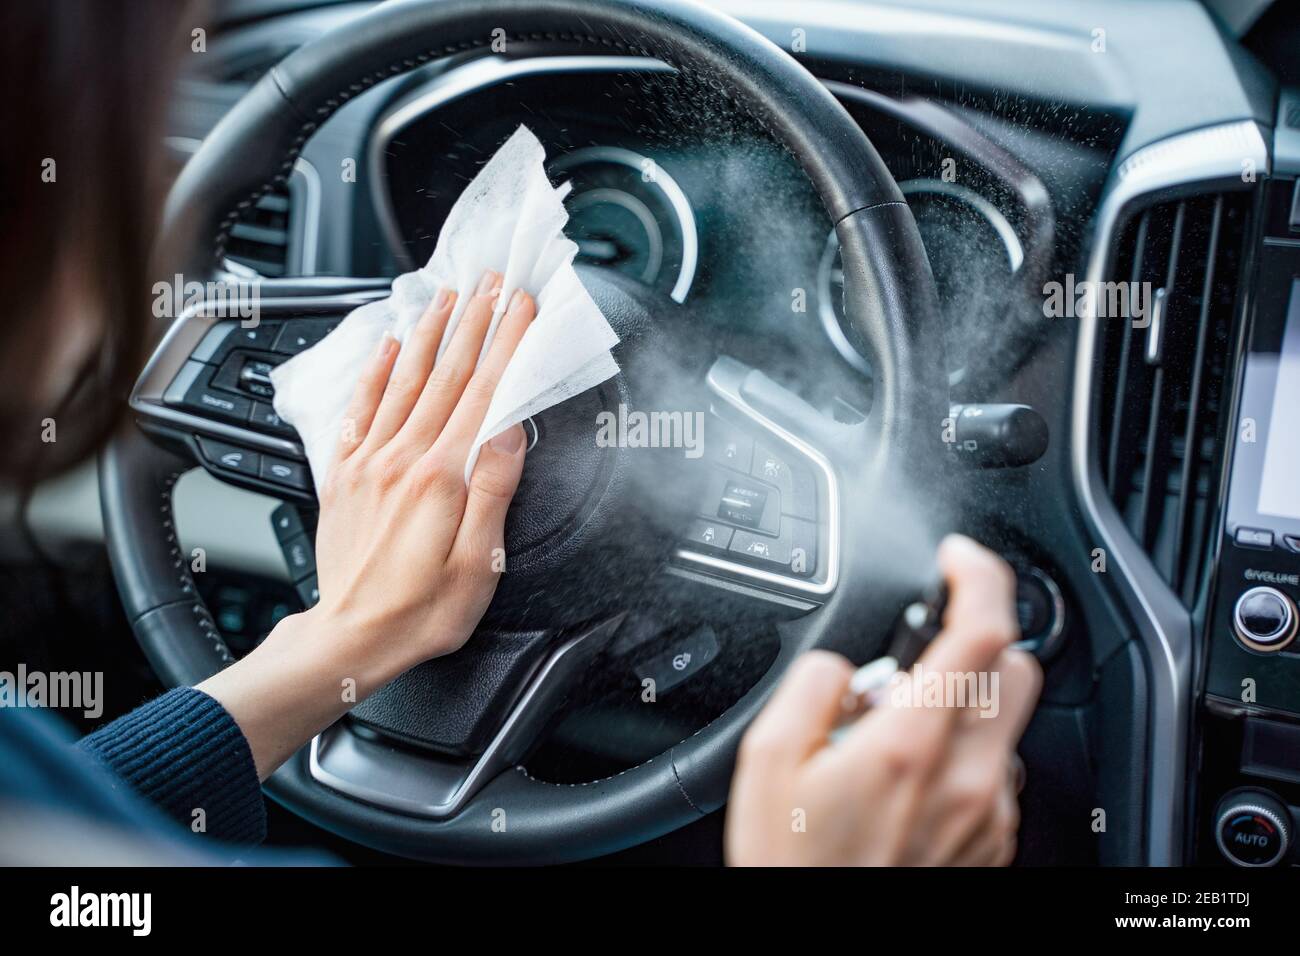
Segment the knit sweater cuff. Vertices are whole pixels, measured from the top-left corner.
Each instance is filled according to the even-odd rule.
[[[220,840],[241,843],[259,843],[266,835],[266,811],[254,762],[247,740],[233,718],[215,699],[192,687],[175,688],[83,738],[78,744],[138,793],[189,830]]]

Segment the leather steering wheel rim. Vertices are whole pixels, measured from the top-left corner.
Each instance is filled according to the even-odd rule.
[[[824,87],[789,55],[744,25],[706,7],[676,0],[403,0],[387,3],[293,53],[273,69],[223,118],[185,168],[169,195],[160,249],[177,251],[191,274],[210,274],[220,261],[231,226],[272,184],[283,183],[304,143],[335,110],[376,83],[443,57],[487,49],[503,29],[507,43],[545,45],[544,53],[611,52],[655,58],[703,79],[757,119],[800,162],[840,233],[845,278],[845,311],[864,341],[875,373],[871,424],[855,432],[855,441],[870,442],[870,469],[854,467],[849,495],[886,476],[899,482],[933,475],[947,396],[942,327],[933,278],[915,223],[890,173],[861,129]],[[499,774],[460,814],[444,820],[420,819],[362,803],[321,786],[311,777],[305,751],[285,763],[266,784],[269,795],[311,821],[365,845],[431,861],[533,863],[582,859],[614,851],[677,829],[724,804],[739,739],[793,656],[812,646],[844,647],[844,632],[884,618],[869,596],[851,585],[871,573],[872,550],[846,533],[841,563],[841,584],[783,647],[765,677],[726,713],[668,751],[615,777],[577,786],[542,783],[519,768]],[[129,421],[101,456],[100,481],[107,544],[127,616],[157,675],[169,685],[198,683],[233,660],[191,580],[171,516],[171,486],[190,464],[155,445]],[[508,807],[508,828],[499,833],[490,812]]]

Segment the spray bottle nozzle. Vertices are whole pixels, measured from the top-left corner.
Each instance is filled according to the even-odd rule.
[[[914,665],[929,644],[941,630],[948,597],[946,584],[939,582],[929,587],[917,600],[904,607],[892,631],[888,655],[896,660],[899,670],[906,671]]]

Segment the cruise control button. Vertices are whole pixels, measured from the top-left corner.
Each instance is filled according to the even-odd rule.
[[[755,442],[754,455],[751,471],[753,476],[776,486],[781,494],[782,501],[793,498],[793,479],[790,466],[783,456],[777,454],[773,446],[762,440]]]
[[[760,526],[768,496],[767,492],[761,488],[732,481],[727,481],[718,507],[717,516],[727,522],[753,528]]]
[[[258,475],[260,455],[238,446],[200,437],[198,443],[202,454],[205,460],[220,469],[252,476]]]
[[[691,525],[685,537],[686,542],[693,545],[711,549],[725,551],[731,543],[733,529],[720,523],[696,520]]]
[[[254,402],[249,422],[254,428],[271,433],[288,437],[298,437],[295,429],[281,418],[270,404],[261,402]]]
[[[791,559],[791,545],[788,539],[774,538],[758,535],[742,530],[736,530],[728,552],[758,564],[773,566],[778,566],[783,570],[788,569]]]
[[[312,484],[307,466],[301,463],[266,455],[261,461],[260,477],[273,483],[301,490],[311,490]]]

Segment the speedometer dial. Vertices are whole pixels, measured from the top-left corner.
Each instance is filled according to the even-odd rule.
[[[569,181],[573,187],[565,203],[571,217],[565,232],[579,245],[577,260],[617,270],[670,295],[678,302],[684,301],[694,280],[698,255],[698,239],[693,209],[675,180],[650,157],[619,147],[588,147],[563,155],[550,165],[552,179]]]

